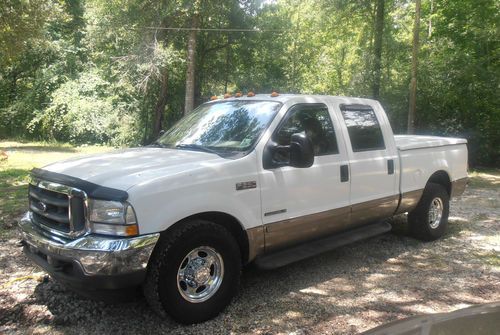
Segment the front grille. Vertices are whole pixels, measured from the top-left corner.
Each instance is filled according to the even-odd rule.
[[[53,233],[69,237],[74,237],[83,233],[85,229],[85,194],[82,192],[69,187],[53,183],[42,181],[34,181],[29,186],[29,207],[32,214],[32,221],[41,228],[48,230]]]

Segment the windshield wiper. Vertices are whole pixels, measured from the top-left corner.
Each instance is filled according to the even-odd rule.
[[[194,150],[199,151],[216,154],[216,155],[221,156],[220,152],[217,151],[201,145],[193,144],[186,144],[180,143],[182,144],[178,144],[174,147],[181,149]]]

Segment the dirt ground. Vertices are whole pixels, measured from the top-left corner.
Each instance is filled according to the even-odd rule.
[[[22,253],[14,232],[0,235],[0,333],[13,334],[100,334],[104,333],[123,334],[210,334],[214,333],[229,334],[355,334],[393,320],[424,313],[446,312],[477,304],[500,301],[500,177],[492,176],[493,182],[484,177],[469,188],[463,196],[453,201],[451,206],[449,233],[441,240],[429,243],[423,243],[404,236],[404,216],[395,220],[396,232],[383,235],[361,242],[273,271],[261,271],[251,267],[244,270],[240,293],[226,311],[213,320],[198,325],[182,326],[169,319],[163,320],[152,313],[143,299],[128,303],[108,304],[82,298],[59,285],[30,263]]]

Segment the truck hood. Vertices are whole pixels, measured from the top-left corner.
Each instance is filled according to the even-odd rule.
[[[203,167],[221,163],[227,160],[211,153],[163,148],[151,148],[136,148],[112,151],[108,153],[85,156],[57,162],[44,167],[45,170],[74,177],[100,185],[125,191],[138,183],[150,181],[156,178],[187,172]]]

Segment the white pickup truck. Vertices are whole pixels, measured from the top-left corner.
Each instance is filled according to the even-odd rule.
[[[200,322],[216,316],[231,300],[237,291],[241,267],[252,262],[263,268],[279,267],[354,241],[389,231],[392,227],[384,220],[396,214],[408,212],[409,232],[421,240],[433,240],[442,236],[446,231],[450,198],[463,193],[467,180],[467,148],[465,139],[418,136],[394,136],[386,114],[378,101],[357,98],[302,95],[262,95],[258,94],[213,101],[203,104],[181,120],[150,146],[117,151],[59,162],[33,171],[29,189],[29,211],[19,223],[25,253],[56,279],[76,289],[101,290],[140,286],[152,308],[161,315],[168,314],[181,323]]]

